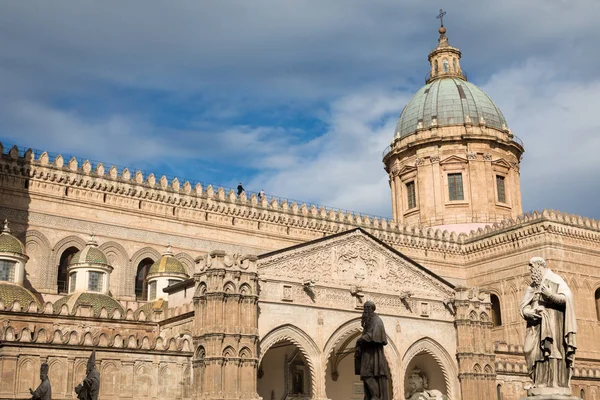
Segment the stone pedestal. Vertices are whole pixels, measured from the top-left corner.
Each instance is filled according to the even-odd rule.
[[[583,400],[577,396],[573,396],[570,388],[544,387],[537,387],[528,389],[528,396],[520,400]]]

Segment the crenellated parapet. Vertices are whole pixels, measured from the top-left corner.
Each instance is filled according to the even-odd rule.
[[[0,182],[12,192],[25,191],[85,202],[90,205],[106,205],[143,214],[173,218],[191,223],[216,225],[301,241],[309,240],[359,227],[391,246],[418,253],[425,252],[432,256],[475,254],[479,251],[536,234],[547,227],[553,233],[600,244],[600,221],[551,210],[536,211],[489,225],[467,234],[434,228],[403,225],[388,219],[293,202],[276,198],[259,200],[255,194],[237,196],[233,190],[186,181],[182,183],[176,178],[170,180],[164,175],[158,178],[152,173],[146,176],[140,171],[133,172],[126,168],[106,167],[102,164],[71,158],[67,163],[60,154],[53,158],[45,151],[36,158],[32,149],[22,152],[14,145],[0,160]]]

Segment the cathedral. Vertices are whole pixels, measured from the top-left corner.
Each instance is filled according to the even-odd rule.
[[[518,307],[530,282],[529,258],[540,255],[573,291],[577,320],[577,350],[571,383],[573,394],[587,400],[600,397],[600,221],[551,210],[522,214],[519,164],[525,149],[492,99],[470,81],[460,66],[461,52],[450,44],[442,25],[437,45],[429,54],[430,69],[426,81],[402,111],[383,160],[391,191],[392,220],[377,218],[219,188],[29,149],[0,147],[0,216],[4,224],[0,236],[0,399],[30,399],[29,389],[38,387],[40,366],[46,362],[54,399],[76,399],[74,388],[83,380],[90,351],[95,350],[95,365],[100,374],[100,399],[361,400],[364,388],[353,361],[365,301],[373,301],[387,333],[385,357],[390,372],[389,391],[392,400],[409,399],[416,390],[427,390],[431,398],[519,400],[531,384],[523,350],[526,325]]]

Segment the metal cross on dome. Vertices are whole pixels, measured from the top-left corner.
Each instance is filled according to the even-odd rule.
[[[436,18],[436,19],[440,19],[441,23],[441,27],[445,26],[443,24],[443,18],[445,14],[446,16],[446,12],[441,9],[440,8],[440,12],[439,14]]]

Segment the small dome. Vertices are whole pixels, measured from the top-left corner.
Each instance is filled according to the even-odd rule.
[[[84,264],[96,264],[109,265],[106,257],[104,253],[98,248],[95,240],[92,235],[85,248],[77,253],[73,256],[69,265]]]
[[[106,309],[108,316],[110,316],[115,309],[118,309],[123,316],[124,314],[124,309],[120,303],[110,296],[98,293],[77,292],[63,297],[55,302],[53,306],[55,312],[59,312],[63,304],[67,304],[71,314],[74,314],[77,306],[82,305],[91,306],[95,317],[100,315],[102,308]]]
[[[10,282],[2,281],[0,284],[0,300],[4,303],[5,307],[10,307],[16,299],[18,301],[22,308],[28,308],[31,302],[35,302],[39,306],[40,304],[37,298],[30,292],[26,289],[19,285]]]
[[[162,257],[153,264],[150,268],[148,272],[148,276],[155,274],[172,274],[183,275],[188,276],[185,268],[181,262],[174,257],[171,248],[170,244]]]
[[[437,127],[463,125],[469,120],[474,125],[478,125],[482,117],[487,127],[503,130],[507,129],[505,118],[500,110],[487,94],[475,85],[462,79],[449,77],[435,80],[427,84],[417,92],[403,110],[396,127],[395,138],[401,138],[414,133],[420,128],[427,129],[433,127],[433,120],[437,119]]]
[[[0,252],[11,253],[21,255],[25,255],[25,248],[24,244],[11,234],[8,226],[8,222],[6,219],[4,222],[4,226],[0,235]]]
[[[182,274],[187,275],[185,268],[181,262],[174,257],[165,255],[162,257],[152,265],[148,272],[148,275],[164,273]]]

